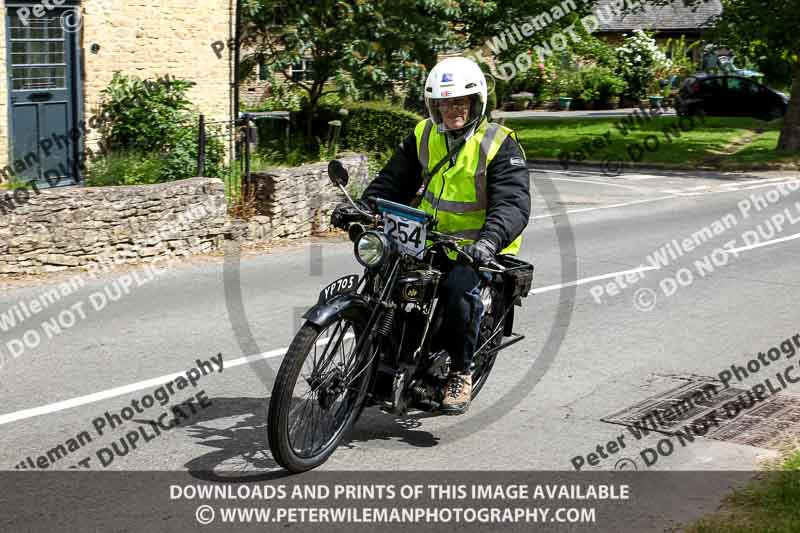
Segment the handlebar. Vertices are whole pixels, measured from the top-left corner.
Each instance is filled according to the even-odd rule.
[[[368,214],[354,206],[353,209],[348,209],[344,214],[347,220],[342,220],[342,228],[348,231],[351,235],[351,240],[354,240],[352,229],[356,228],[356,232],[359,236],[366,229],[365,224],[373,229],[378,227],[381,217],[380,213],[374,213]],[[465,252],[463,248],[459,245],[459,239],[454,236],[440,232],[429,230],[427,237],[430,241],[456,253],[458,257],[462,259],[469,265],[474,266],[474,261],[470,255]],[[506,270],[505,267],[495,260],[478,267],[478,272],[502,273]]]
[[[474,266],[475,261],[470,255],[466,253],[462,247],[458,244],[458,240],[451,236],[446,234],[435,232],[431,232],[432,241],[441,243],[444,247],[454,251],[457,255],[465,260],[469,265]],[[478,267],[478,272],[503,273],[506,269],[505,267],[495,260],[493,260],[484,265]]]

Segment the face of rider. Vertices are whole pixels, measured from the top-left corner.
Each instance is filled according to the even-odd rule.
[[[465,126],[468,120],[471,100],[468,96],[445,99],[437,101],[437,106],[442,116],[444,124],[447,129],[459,129]]]

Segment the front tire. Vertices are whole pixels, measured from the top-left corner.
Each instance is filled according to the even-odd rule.
[[[366,318],[357,313],[348,313],[346,309],[342,314],[333,316],[321,326],[307,321],[299,331],[288,349],[277,376],[270,399],[267,430],[271,452],[278,464],[293,473],[303,472],[320,466],[330,457],[353,424],[363,408],[376,358],[370,347],[364,347],[359,354],[354,353],[357,342],[365,332]]]
[[[480,332],[476,349],[484,345],[492,332],[496,327],[499,319],[502,315],[504,311],[504,304],[502,292],[490,286],[488,286],[483,289],[491,291],[491,309],[487,310],[481,320]],[[497,352],[489,354],[476,354],[473,358],[473,364],[471,369],[472,375],[472,399],[475,399],[482,389],[489,377],[497,356]],[[502,332],[496,336],[484,347],[484,351],[498,346],[502,341]]]

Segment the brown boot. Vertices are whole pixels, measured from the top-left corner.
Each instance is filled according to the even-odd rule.
[[[441,405],[441,410],[444,414],[453,415],[458,415],[466,412],[471,401],[472,385],[472,380],[471,373],[457,373],[451,374],[446,386],[444,399]]]

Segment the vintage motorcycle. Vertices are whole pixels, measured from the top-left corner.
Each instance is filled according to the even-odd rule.
[[[454,259],[473,263],[454,237],[435,231],[436,220],[424,211],[385,200],[377,200],[377,215],[358,208],[344,188],[348,181],[347,171],[338,160],[329,162],[328,176],[344,193],[351,205],[336,225],[348,230],[358,262],[365,268],[362,276],[351,274],[332,282],[321,291],[318,302],[302,316],[306,320],[289,346],[273,386],[268,412],[268,440],[274,459],[292,473],[316,468],[329,458],[366,406],[376,405],[388,412],[404,415],[409,408],[435,412],[443,399],[449,368],[449,356],[442,348],[442,306],[437,306],[440,285]],[[485,385],[499,351],[525,338],[512,332],[515,308],[528,293],[532,284],[533,266],[512,256],[499,255],[494,263],[478,268],[484,274],[480,295],[484,306],[479,338],[471,367],[474,399]]]

